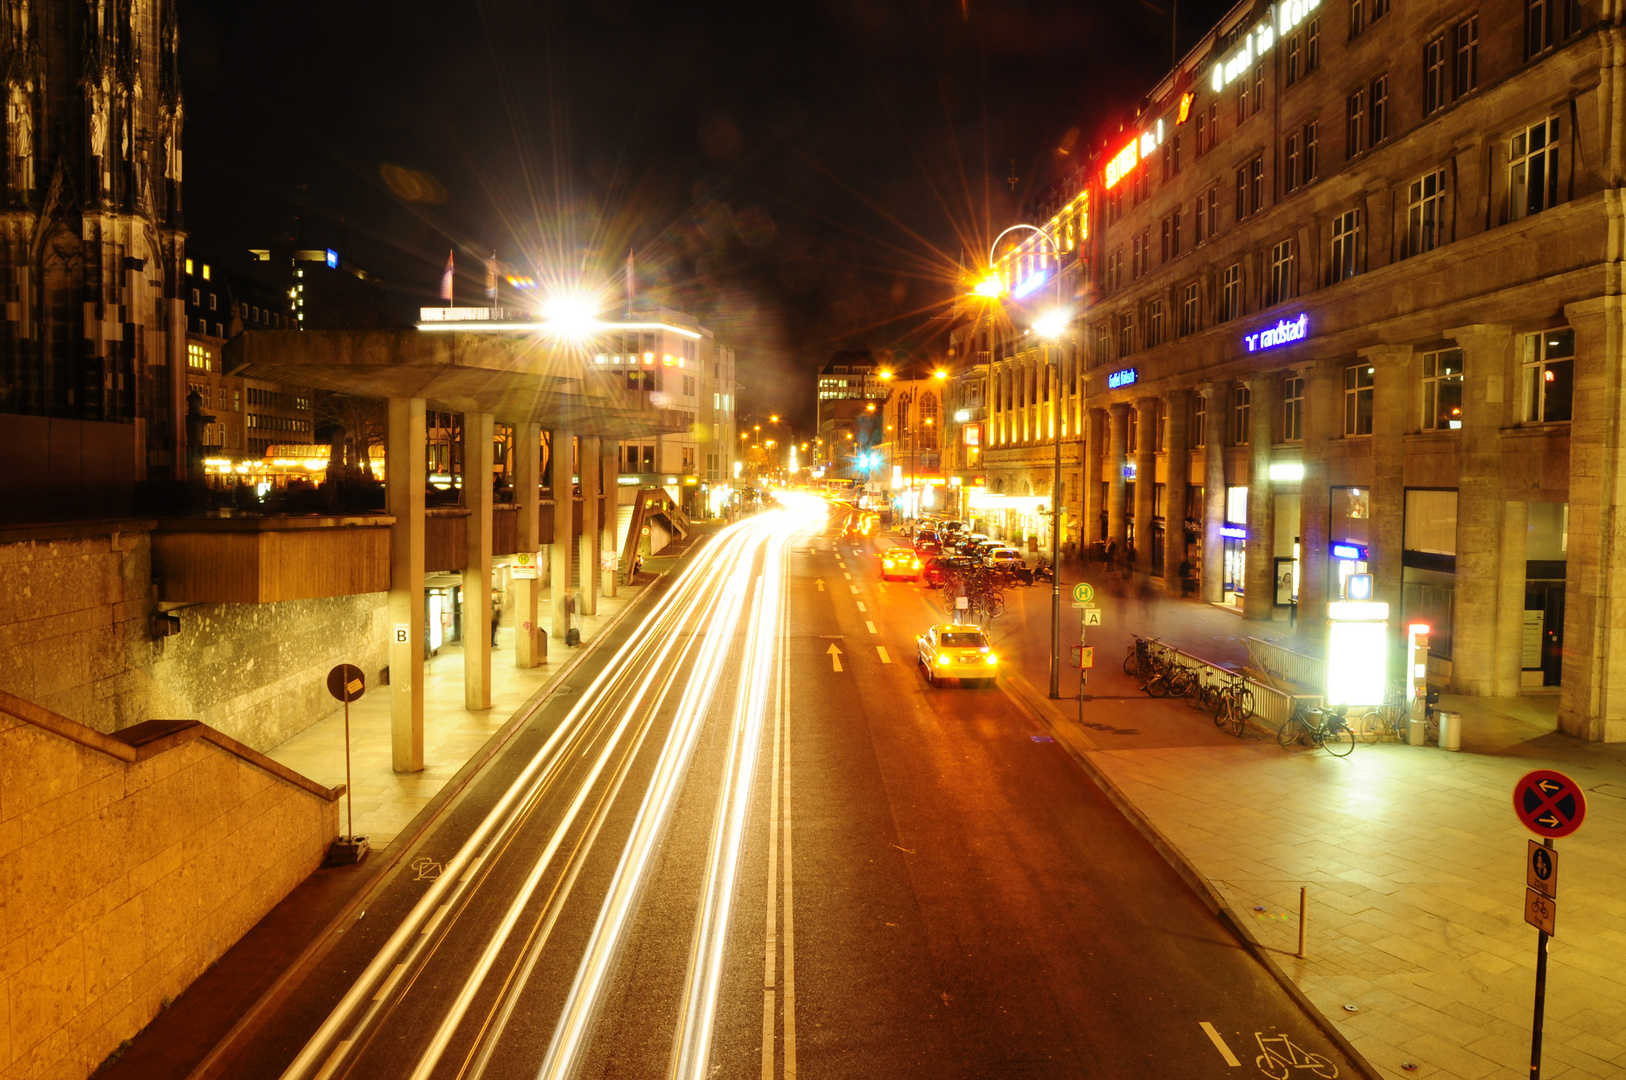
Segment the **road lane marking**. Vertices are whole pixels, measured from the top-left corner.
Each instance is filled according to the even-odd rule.
[[[394,988],[406,968],[406,963],[396,965],[374,996],[373,1001],[382,1001],[386,999]]]
[[[1220,1034],[1210,1022],[1203,1021],[1198,1024],[1207,1035],[1228,1065],[1232,1067],[1240,1067],[1241,1063],[1228,1046]]]
[[[330,1077],[353,1042],[347,1039],[339,1042],[321,1070],[316,1075],[315,1080],[326,1080]]]
[[[868,632],[872,634],[877,633],[877,629],[875,625],[872,621],[866,621],[866,625]]]
[[[827,651],[833,666],[833,672],[841,672],[844,670],[840,660],[841,650],[832,642]]]
[[[429,936],[439,924],[449,910],[450,904],[442,904],[437,909],[432,916],[424,925],[420,933],[425,936]]]
[[[857,604],[857,609],[861,612],[867,611],[867,607],[865,603],[860,600]]]
[[[858,592],[858,587],[855,585],[850,585],[849,588],[851,593],[855,596]]]
[[[879,655],[880,661],[884,664],[888,664],[892,662],[886,648],[883,646],[877,646],[877,650]]]
[[[843,572],[843,576],[845,580],[851,580],[851,576],[850,573]]]
[[[818,591],[822,592],[826,590],[824,590],[824,583],[822,579],[816,579],[816,583]]]

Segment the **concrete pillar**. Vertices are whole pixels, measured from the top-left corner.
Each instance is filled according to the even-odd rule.
[[[1459,471],[1456,542],[1456,575],[1453,608],[1452,689],[1459,693],[1483,696],[1498,693],[1496,671],[1499,655],[1504,650],[1517,651],[1517,638],[1498,640],[1502,570],[1502,492],[1501,431],[1505,421],[1506,395],[1502,391],[1513,337],[1507,326],[1480,324],[1447,331],[1464,351],[1463,420],[1459,435]],[[1522,612],[1523,582],[1518,587]]]
[[[518,507],[517,551],[539,553],[540,426],[533,422],[515,425],[515,490]],[[542,570],[540,557],[534,570],[538,577],[514,579],[515,611],[508,616],[515,629],[515,667],[522,669],[533,668],[546,661],[545,637],[539,633],[538,606]]]
[[[1083,535],[1084,553],[1099,537],[1099,519],[1105,508],[1101,491],[1102,459],[1106,444],[1107,412],[1098,408],[1085,409],[1086,422],[1083,443],[1083,475],[1082,479],[1083,505]]]
[[[573,485],[574,463],[574,435],[569,429],[555,429],[551,434],[552,459],[551,464],[552,495],[554,500],[553,533],[550,554],[551,635],[558,646],[563,646],[569,625],[567,605],[572,587],[573,524],[574,514]]]
[[[424,706],[423,702],[425,635],[424,568],[425,564],[426,412],[424,399],[391,398],[387,404],[386,463],[386,500],[395,524],[391,527],[391,586],[388,601],[392,638],[389,651],[392,766],[395,772],[415,772],[424,769]]]
[[[1166,484],[1164,504],[1165,544],[1163,574],[1166,593],[1174,597],[1182,596],[1182,583],[1179,568],[1185,557],[1185,513],[1189,475],[1188,424],[1191,406],[1189,389],[1176,389],[1165,396]]]
[[[1203,385],[1198,392],[1205,398],[1204,497],[1204,527],[1202,545],[1202,599],[1215,604],[1224,602],[1223,536],[1221,532],[1226,520],[1226,484],[1225,452],[1231,384],[1216,382]]]
[[[1626,549],[1617,524],[1625,491],[1622,487],[1622,432],[1626,430],[1622,376],[1626,369],[1626,303],[1618,296],[1606,296],[1565,305],[1565,314],[1576,335],[1573,410],[1570,431],[1569,505],[1562,680],[1558,722],[1563,730],[1588,740],[1626,741],[1626,660],[1616,648],[1626,644]]]
[[[1109,529],[1109,541],[1116,542],[1121,560],[1127,539],[1126,514],[1125,467],[1127,463],[1127,428],[1130,403],[1121,402],[1110,405],[1110,427],[1108,461],[1109,491],[1108,507]]]
[[[1374,598],[1389,604],[1398,643],[1404,536],[1403,436],[1408,425],[1409,375],[1413,349],[1409,346],[1381,346],[1359,351],[1361,360],[1374,368],[1373,430],[1371,440],[1371,518],[1368,567],[1373,576]],[[1349,364],[1335,370],[1340,410],[1342,416],[1342,395]],[[1398,647],[1390,651],[1398,656]],[[1391,664],[1391,673],[1399,668]],[[1343,431],[1342,419],[1337,430]]]
[[[474,712],[491,708],[491,637],[493,458],[494,417],[488,413],[466,413],[463,421],[463,502],[470,515],[466,519],[466,560],[462,582],[465,707]]]
[[[601,540],[600,527],[600,470],[602,462],[600,437],[580,436],[579,472],[581,489],[583,493],[582,528],[579,545],[579,569],[581,583],[578,611],[584,615],[596,615],[598,611],[598,590],[595,579],[598,573]]]
[[[1497,620],[1497,654],[1494,659],[1494,692],[1496,696],[1518,696],[1522,687],[1522,664],[1523,626],[1527,572],[1528,526],[1528,502],[1510,501],[1503,504],[1499,593]]]
[[[1269,476],[1281,376],[1274,374],[1249,376],[1244,382],[1250,391],[1249,434],[1249,489],[1248,496],[1244,615],[1250,620],[1270,620],[1274,614],[1275,586],[1275,505],[1273,485]]]
[[[1341,436],[1340,366],[1313,363],[1299,369],[1305,380],[1302,458],[1304,473],[1301,489],[1300,523],[1301,557],[1298,620],[1299,628],[1319,638],[1325,621],[1330,587],[1330,543],[1336,538],[1329,536],[1330,514],[1330,453],[1333,440]]]
[[[600,456],[602,485],[605,492],[603,518],[600,524],[600,551],[607,556],[619,555],[616,533],[618,522],[619,500],[619,472],[621,457],[619,445],[616,441],[607,439],[602,442]],[[601,596],[613,599],[617,594],[617,573],[612,564],[611,568],[599,570]],[[720,461],[726,458],[727,454],[719,454]]]
[[[1142,397],[1135,402],[1138,429],[1136,449],[1134,454],[1136,470],[1135,504],[1133,508],[1136,557],[1135,571],[1139,574],[1149,576],[1161,568],[1152,566],[1152,538],[1153,498],[1156,476],[1156,422],[1159,399],[1155,397]]]

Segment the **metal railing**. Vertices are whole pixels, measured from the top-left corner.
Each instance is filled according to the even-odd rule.
[[[1325,661],[1255,637],[1247,637],[1246,643],[1253,666],[1282,690],[1304,696],[1300,691],[1312,691],[1325,685]]]
[[[1292,694],[1240,672],[1155,639],[1141,638],[1137,635],[1137,640],[1153,641],[1153,648],[1163,654],[1171,654],[1199,670],[1199,679],[1205,682],[1215,681],[1225,683],[1234,678],[1242,678],[1248,685],[1253,694],[1254,702],[1253,720],[1274,732],[1285,722],[1291,714],[1295,698],[1309,696]]]

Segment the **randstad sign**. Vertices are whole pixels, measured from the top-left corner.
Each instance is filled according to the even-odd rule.
[[[1259,332],[1245,335],[1243,339],[1248,352],[1260,351],[1303,340],[1308,336],[1308,313],[1301,313],[1296,319],[1279,321],[1276,325]]]

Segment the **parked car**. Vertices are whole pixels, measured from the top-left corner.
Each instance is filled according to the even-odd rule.
[[[976,565],[972,559],[964,556],[936,554],[923,559],[921,579],[928,587],[940,586],[948,575],[966,572]]]
[[[936,531],[927,529],[921,529],[916,532],[913,543],[914,549],[917,553],[925,554],[942,550],[943,545],[941,539]]]
[[[1032,570],[1027,567],[1021,552],[1009,547],[996,547],[987,552],[984,558],[984,565],[997,572],[1011,575],[1025,584],[1032,584]]]

